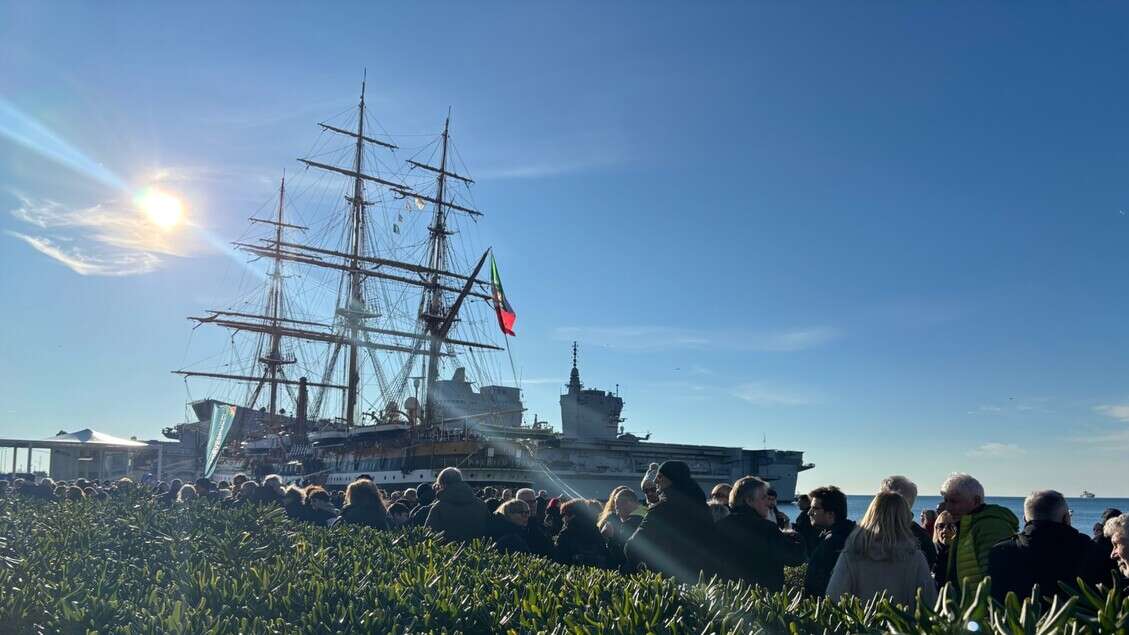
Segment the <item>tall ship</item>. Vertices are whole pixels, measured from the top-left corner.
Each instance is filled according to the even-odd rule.
[[[165,429],[167,454],[217,480],[277,473],[290,480],[342,487],[364,473],[387,490],[433,481],[442,468],[456,465],[473,485],[526,485],[574,496],[604,496],[618,484],[637,486],[649,462],[683,459],[705,487],[755,473],[775,483],[781,499],[793,498],[797,472],[810,468],[797,452],[654,443],[621,430],[623,401],[618,395],[581,385],[574,344],[571,377],[561,398],[561,432],[536,419],[528,425],[517,379],[506,385],[501,358],[513,365],[506,341],[513,319],[491,251],[473,243],[483,215],[469,194],[474,182],[457,160],[448,113],[441,132],[419,147],[404,150],[368,118],[363,81],[359,103],[344,119],[320,123],[322,137],[302,163],[316,177],[301,184],[296,198],[283,176],[271,214],[251,215],[252,226],[264,229],[263,235],[233,244],[261,268],[252,270],[255,289],[233,305],[188,318],[197,325],[230,331],[228,350],[203,365],[175,370],[189,382],[205,382],[210,396],[189,402],[193,420]],[[219,443],[209,441],[210,431],[223,427]]]

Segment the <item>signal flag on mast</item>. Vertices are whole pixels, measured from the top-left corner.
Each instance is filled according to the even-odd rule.
[[[506,335],[511,336],[516,336],[513,327],[516,320],[516,314],[506,298],[504,292],[498,269],[493,254],[491,254],[491,272],[492,294],[494,306],[501,331]]]

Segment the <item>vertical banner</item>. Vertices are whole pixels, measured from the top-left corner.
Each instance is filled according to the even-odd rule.
[[[236,407],[231,405],[215,403],[213,407],[208,440],[205,455],[205,467],[203,476],[208,479],[214,473],[219,456],[236,414]]]

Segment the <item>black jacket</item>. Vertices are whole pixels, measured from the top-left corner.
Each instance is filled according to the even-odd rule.
[[[443,532],[447,540],[469,540],[487,535],[487,522],[491,514],[485,503],[476,497],[470,487],[465,482],[454,482],[447,485],[437,496],[437,502],[432,506],[424,525],[436,532]]]
[[[341,514],[337,524],[359,525],[372,527],[382,530],[390,529],[387,514],[383,514],[369,507],[360,507],[353,505],[347,505],[341,510]]]
[[[797,517],[795,522],[793,523],[793,527],[798,534],[803,538],[805,545],[809,553],[813,552],[820,539],[820,533],[818,529],[811,524],[810,515],[806,512],[801,512]]]
[[[556,548],[554,552],[554,559],[564,564],[574,564],[607,568],[609,560],[604,539],[592,521],[579,518],[575,518],[564,526],[556,538]]]
[[[525,528],[511,522],[500,514],[492,514],[487,523],[487,535],[494,540],[499,550],[508,553],[530,553],[531,551],[527,541]]]
[[[923,528],[915,522],[911,524],[911,530],[918,541],[922,552],[931,570],[933,569],[937,559],[937,550],[932,540],[932,536]]]
[[[813,547],[806,571],[804,583],[805,593],[813,597],[820,597],[826,594],[826,590],[836,563],[848,537],[857,524],[853,521],[845,518],[839,520],[823,534]]]
[[[544,525],[543,520],[535,516],[531,516],[524,530],[524,539],[531,553],[542,556],[549,556],[552,554],[554,547],[552,539],[547,534],[548,531]]]
[[[1045,598],[1060,592],[1059,581],[1076,587],[1076,578],[1080,577],[1089,584],[1109,581],[1107,554],[1102,554],[1091,539],[1068,525],[1049,521],[1032,521],[1016,536],[998,543],[990,550],[988,572],[992,579],[992,595],[1001,602],[1011,590],[1021,598],[1031,595],[1033,584],[1038,584]]]
[[[626,557],[624,551],[626,543],[638,528],[645,516],[632,514],[625,520],[614,523],[615,533],[606,540],[609,554],[609,566],[620,570],[626,573],[631,571],[631,566]]]
[[[751,584],[757,584],[774,591],[781,590],[784,580],[783,567],[802,565],[806,556],[806,550],[801,538],[794,540],[782,533],[775,522],[767,520],[750,507],[742,505],[718,523],[717,529],[724,549],[727,554],[727,562],[724,573],[729,578],[743,580]]]
[[[708,579],[717,573],[716,544],[716,531],[711,513],[704,500],[695,500],[677,491],[667,490],[659,502],[650,507],[638,528],[626,542],[625,555],[633,569],[640,563],[645,563],[648,567],[687,582],[697,582],[701,573]]]

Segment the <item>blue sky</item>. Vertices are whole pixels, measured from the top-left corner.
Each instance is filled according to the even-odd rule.
[[[150,437],[184,417],[185,384],[167,372],[224,340],[191,333],[185,317],[236,292],[243,268],[211,245],[241,236],[248,213],[271,201],[278,176],[317,139],[315,124],[351,107],[367,66],[372,114],[391,133],[436,133],[449,105],[461,154],[477,183],[474,200],[489,213],[480,233],[495,249],[520,321],[512,345],[531,411],[558,424],[556,395],[567,378],[569,341],[580,340],[583,380],[623,394],[627,428],[663,440],[802,449],[819,466],[801,477],[801,488],[833,483],[866,494],[885,473],[906,472],[930,493],[951,470],[974,472],[993,494],[1020,494],[1041,486],[1125,496],[1129,434],[1129,342],[1125,330],[1129,224],[1125,7],[1110,3],[944,4],[789,5],[774,3],[413,4],[389,7],[256,4],[52,4],[10,1],[0,6],[0,380],[0,435],[42,436],[83,427]],[[183,197],[198,231],[155,235],[119,221],[132,192],[156,181]]]

